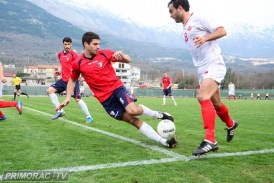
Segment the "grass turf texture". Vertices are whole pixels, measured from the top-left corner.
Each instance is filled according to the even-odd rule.
[[[158,182],[261,182],[274,182],[274,152],[243,156],[215,157],[194,159],[187,161],[180,159],[169,162],[160,162],[152,164],[142,164],[131,166],[127,162],[143,162],[147,160],[160,160],[164,158],[172,158],[164,153],[94,131],[59,120],[52,121],[50,116],[55,114],[53,105],[48,97],[35,97],[27,98],[23,96],[18,99],[23,101],[24,110],[22,116],[19,116],[15,108],[3,108],[3,112],[8,118],[4,121],[0,121],[0,145],[0,172],[7,170],[41,170],[67,168],[82,166],[110,165],[118,163],[125,163],[123,167],[107,168],[74,172],[70,173],[69,182]],[[84,98],[94,119],[93,123],[85,125],[85,117],[78,105],[73,99],[65,109],[67,115],[62,118],[84,126],[91,127],[138,141],[149,146],[153,146],[191,158],[191,153],[197,148],[204,137],[204,131],[200,111],[200,107],[196,99],[190,98],[176,98],[177,108],[173,104],[171,99],[167,98],[167,106],[162,106],[162,98],[138,98],[137,104],[141,103],[155,110],[164,111],[173,115],[176,126],[176,134],[180,143],[173,149],[168,149],[142,135],[138,130],[126,123],[115,120],[108,116],[96,99],[90,97]],[[244,153],[248,151],[258,151],[268,149],[274,149],[273,122],[273,114],[274,102],[270,100],[245,100],[231,101],[223,100],[230,111],[231,117],[240,123],[235,133],[235,137],[231,143],[226,142],[225,124],[217,117],[216,124],[216,137],[220,150],[216,153],[210,153],[204,157],[226,153]],[[139,117],[156,129],[159,120],[148,117],[143,116]],[[2,100],[10,100],[11,97],[4,96]],[[60,97],[61,102],[65,97]],[[31,109],[42,112],[36,112]]]

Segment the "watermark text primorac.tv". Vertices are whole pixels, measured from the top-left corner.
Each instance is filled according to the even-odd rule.
[[[67,181],[69,177],[69,172],[67,171],[26,171],[17,171],[12,170],[8,171],[4,171],[1,178],[2,178],[2,181],[43,181]]]

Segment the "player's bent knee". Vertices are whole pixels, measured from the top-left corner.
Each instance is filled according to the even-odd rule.
[[[56,89],[55,89],[51,87],[47,89],[47,94],[51,94],[56,92]]]
[[[137,106],[135,107],[128,108],[127,107],[126,112],[133,116],[140,115],[142,114],[142,111],[140,110],[139,109]]]
[[[197,95],[197,99],[200,103],[201,102],[205,100],[207,99],[202,95]]]

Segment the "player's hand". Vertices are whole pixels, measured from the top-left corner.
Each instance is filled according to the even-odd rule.
[[[54,74],[54,76],[60,76],[61,74],[61,72],[60,71],[56,71]]]
[[[8,80],[4,77],[1,77],[1,79],[2,83],[6,83],[7,81]]]
[[[118,51],[114,53],[113,56],[116,60],[120,61],[124,59],[124,55],[122,51]]]
[[[55,110],[56,111],[58,111],[65,107],[65,106],[69,104],[70,100],[68,99],[64,100]]]
[[[194,44],[196,47],[197,48],[198,48],[207,41],[206,40],[204,37],[200,36],[195,36],[193,39]]]

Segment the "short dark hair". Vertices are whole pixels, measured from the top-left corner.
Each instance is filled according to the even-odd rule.
[[[87,42],[89,45],[91,43],[93,39],[97,39],[100,40],[100,36],[97,34],[93,32],[86,32],[82,37],[82,44],[84,48],[84,42]]]
[[[66,42],[72,43],[72,39],[70,37],[66,37],[64,38],[63,39],[63,43]]]
[[[188,0],[172,0],[168,3],[168,7],[170,4],[173,4],[174,8],[177,9],[178,9],[179,5],[183,7],[182,8],[187,12],[189,11],[190,7]]]

